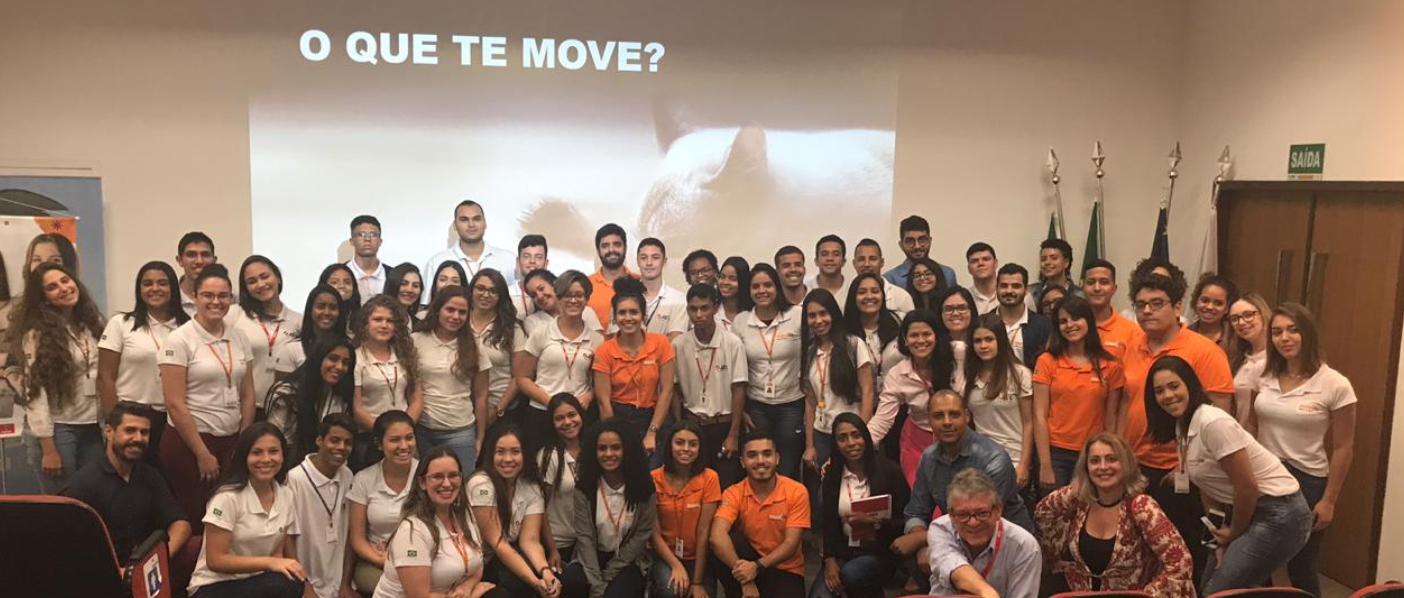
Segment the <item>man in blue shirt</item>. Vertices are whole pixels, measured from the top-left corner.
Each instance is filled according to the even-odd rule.
[[[944,389],[934,393],[928,402],[928,416],[936,441],[924,450],[918,465],[910,499],[904,512],[906,534],[893,541],[892,550],[904,556],[914,555],[923,573],[930,573],[926,549],[928,527],[933,519],[948,510],[947,499],[948,487],[957,474],[966,469],[979,469],[994,482],[1003,503],[1003,517],[1031,533],[1034,528],[1032,520],[1018,492],[1015,469],[1007,453],[1000,445],[969,428],[970,416],[964,397],[955,391]]]
[[[883,274],[884,278],[890,283],[906,289],[913,260],[929,257],[931,244],[930,227],[927,221],[922,217],[914,215],[902,220],[899,225],[900,246],[906,257],[902,263]],[[938,262],[946,287],[957,286],[956,274],[952,268]]]

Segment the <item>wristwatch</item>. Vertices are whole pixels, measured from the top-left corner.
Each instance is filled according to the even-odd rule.
[[[659,426],[650,424],[647,429],[647,431],[651,433],[655,433],[659,430]]]

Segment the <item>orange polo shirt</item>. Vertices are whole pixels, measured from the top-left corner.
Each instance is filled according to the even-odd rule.
[[[651,471],[657,493],[658,528],[666,544],[680,560],[695,560],[698,540],[697,529],[703,505],[717,503],[722,499],[718,474],[711,469],[706,469],[688,481],[680,492],[674,492],[666,479],[663,467]],[[677,552],[681,540],[681,554]]]
[[[647,409],[654,407],[657,402],[662,368],[670,367],[675,358],[674,350],[668,338],[663,334],[645,333],[643,343],[636,355],[631,358],[623,350],[616,337],[605,342],[596,351],[592,367],[594,371],[606,373],[610,375],[610,401]]]
[[[1226,354],[1217,344],[1181,325],[1180,329],[1170,343],[1154,354],[1150,352],[1146,336],[1142,335],[1127,349],[1123,363],[1127,385],[1122,400],[1129,401],[1126,428],[1126,439],[1133,444],[1140,464],[1159,469],[1174,469],[1179,461],[1174,442],[1156,445],[1146,437],[1148,425],[1145,398],[1146,379],[1154,362],[1163,356],[1178,356],[1188,363],[1199,378],[1206,392],[1230,395],[1234,393],[1233,378]]]
[[[1102,362],[1100,379],[1090,363],[1080,365],[1065,356],[1056,358],[1050,353],[1044,353],[1038,359],[1032,381],[1049,387],[1050,397],[1047,424],[1051,446],[1073,451],[1081,451],[1086,439],[1104,429],[1106,412],[1105,403],[1110,390],[1122,388],[1127,384],[1119,362]]]
[[[612,309],[612,300],[615,294],[612,283],[605,280],[602,271],[597,271],[588,277],[593,288],[587,304],[590,309],[594,310],[603,327],[608,331]],[[639,276],[632,272],[625,265],[623,274],[635,279]]]
[[[763,503],[753,494],[749,478],[726,489],[714,518],[741,524],[743,532],[757,552],[763,555],[771,553],[784,541],[786,530],[791,528],[806,529],[810,528],[810,511],[807,491],[801,483],[775,473],[776,487]],[[799,548],[789,559],[779,564],[777,568],[800,576],[804,576],[804,562],[803,549]]]
[[[1105,349],[1118,359],[1122,360],[1127,349],[1143,332],[1138,324],[1113,311],[1112,316],[1105,322],[1097,324],[1099,337]]]

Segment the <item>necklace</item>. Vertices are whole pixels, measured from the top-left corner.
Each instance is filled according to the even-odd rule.
[[[1097,504],[1103,507],[1107,508],[1111,508],[1116,506],[1120,504],[1124,499],[1124,494],[1116,499],[1116,500],[1109,503],[1103,502],[1100,497],[1096,499]]]

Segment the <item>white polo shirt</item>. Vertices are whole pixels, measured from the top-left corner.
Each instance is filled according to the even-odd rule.
[[[267,321],[251,316],[242,308],[236,305],[231,307],[225,319],[225,327],[232,327],[239,331],[248,339],[252,352],[252,359],[255,405],[265,405],[268,391],[275,381],[276,370],[273,355],[288,344],[298,342],[295,337],[300,329],[302,316],[285,305],[283,309],[274,319]]]
[[[832,387],[832,379],[828,370],[832,370],[832,354],[821,349],[816,349],[816,355],[810,362],[807,374],[808,383],[815,393],[817,402],[813,426],[815,430],[827,434],[831,434],[834,420],[840,413],[861,413],[861,396],[854,396],[852,402],[834,393]],[[866,342],[849,335],[849,354],[854,364],[855,371],[863,367],[872,365],[872,358]]]
[[[389,360],[381,361],[377,359],[364,346],[357,349],[356,366],[354,373],[354,385],[361,389],[361,406],[374,418],[387,411],[396,409],[403,410],[407,409],[406,389],[409,383],[407,369],[400,363],[398,355],[391,348]]]
[[[551,527],[552,537],[558,549],[574,547],[576,535],[574,528],[577,460],[567,451],[563,451],[562,455],[566,466],[561,473],[559,485],[552,487],[550,500],[546,503],[546,514]],[[557,470],[561,460],[551,457],[550,463],[546,463],[548,453],[554,455],[554,449],[548,446],[537,452],[537,465],[542,474],[543,484],[551,484],[556,481]]]
[[[272,507],[265,511],[251,484],[237,490],[224,489],[217,492],[210,498],[203,522],[231,532],[229,551],[230,555],[260,557],[275,556],[282,557],[282,546],[286,536],[299,536],[300,530],[294,508],[292,491],[286,486],[274,482],[275,496]],[[220,573],[210,570],[207,564],[207,542],[202,547],[187,591],[193,595],[198,588],[221,582],[249,578],[263,572],[235,573]]]
[[[194,318],[168,335],[158,364],[186,367],[186,404],[198,431],[220,437],[232,436],[238,433],[241,416],[239,401],[239,387],[252,363],[252,350],[246,337],[239,331],[225,324],[222,336],[215,336],[203,328]]]
[[[804,280],[804,284],[809,291],[821,288],[828,290],[833,296],[841,312],[846,306],[847,296],[853,277],[844,275],[843,283],[837,291],[830,290],[820,285],[818,281],[816,272],[814,276],[808,277]]]
[[[1001,396],[989,396],[986,383],[978,379],[973,381],[974,389],[967,398],[968,407],[980,433],[994,441],[1006,450],[1015,466],[1020,463],[1023,446],[1023,419],[1020,409],[1025,400],[1031,402],[1032,392],[1031,375],[1029,369],[1020,364],[1014,364],[1015,378],[1006,380],[1004,392]]]
[[[1266,349],[1255,354],[1248,354],[1239,368],[1234,374],[1235,400],[1235,416],[1241,424],[1248,421],[1248,416],[1253,407],[1252,394],[1257,392],[1261,381],[1260,379],[1266,367]]]
[[[134,402],[150,406],[161,412],[166,411],[157,362],[157,358],[166,339],[176,328],[174,318],[161,322],[148,317],[148,325],[140,330],[133,330],[133,320],[130,315],[122,314],[109,320],[98,345],[100,349],[120,354],[120,361],[116,382],[116,393],[119,400]]]
[[[476,334],[477,345],[480,356],[486,357],[489,372],[488,389],[488,405],[494,411],[500,403],[503,395],[510,384],[512,377],[511,365],[513,357],[516,353],[524,350],[528,334],[521,325],[513,332],[512,345],[504,349],[491,344],[490,340],[496,325],[495,321]],[[586,313],[592,313],[589,309]]]
[[[349,525],[347,494],[353,482],[353,477],[349,468],[343,464],[333,477],[329,478],[316,468],[310,455],[300,464],[292,468],[287,475],[287,486],[292,491],[294,515],[301,532],[297,546],[297,555],[318,598],[336,598],[342,578]]]
[[[418,516],[410,516],[400,523],[387,551],[383,572],[372,598],[403,598],[405,594],[397,567],[430,567],[430,592],[444,594],[449,593],[459,581],[481,570],[483,566],[483,550],[475,526],[469,523],[467,530],[459,530],[459,534],[468,534],[472,541],[465,538],[461,539],[436,516],[434,520],[440,540],[437,552],[433,552],[433,538],[424,522]],[[458,551],[463,548],[468,556],[468,563]]]
[[[1281,389],[1279,378],[1270,375],[1262,377],[1254,407],[1258,422],[1258,441],[1270,452],[1299,470],[1319,478],[1327,477],[1329,473],[1329,456],[1323,440],[1330,429],[1332,413],[1358,401],[1349,379],[1323,363],[1314,375],[1297,388],[1285,393]]]
[[[799,385],[801,353],[800,323],[802,318],[800,306],[793,306],[788,310],[779,314],[767,325],[758,318],[753,310],[737,316],[733,331],[741,338],[745,351],[749,370],[747,396],[763,404],[783,404],[802,399],[803,394]]]
[[[484,268],[493,268],[501,274],[509,288],[516,284],[515,266],[515,254],[505,249],[484,243],[484,249],[476,261],[462,252],[459,243],[455,241],[451,246],[433,255],[428,261],[423,271],[427,277],[432,275],[444,261],[456,261],[463,267],[468,278],[471,279],[476,273]],[[429,293],[432,285],[426,283],[424,291],[424,304],[430,301]]]
[[[541,311],[540,309],[535,306],[534,299],[527,293],[523,287],[523,282],[519,279],[516,284],[510,285],[509,293],[519,321],[524,321],[532,315]]]
[[[417,468],[417,459],[411,461],[409,474],[404,487],[398,493],[391,490],[385,482],[383,467],[383,460],[375,463],[356,473],[347,493],[348,500],[366,507],[367,525],[366,530],[368,543],[378,546],[386,542],[399,524],[401,517],[401,509],[415,483],[413,473]]]
[[[383,261],[378,261],[377,268],[372,272],[363,271],[356,263],[354,258],[345,264],[351,271],[355,277],[361,299],[363,305],[377,295],[381,294],[386,280],[387,272]]]
[[[695,329],[671,340],[675,355],[675,379],[681,391],[683,406],[688,412],[699,417],[706,418],[731,413],[732,388],[734,384],[748,382],[748,370],[745,349],[739,337],[718,325],[709,342],[703,343],[697,338]]]
[[[884,285],[885,303],[886,307],[896,315],[899,320],[907,314],[915,310],[915,305],[912,296],[903,288],[893,284],[885,279],[880,277]],[[840,300],[840,305],[845,305],[846,297]]]
[[[864,339],[869,351],[870,356],[874,356],[874,371],[875,381],[880,385],[887,371],[905,358],[901,353],[896,339],[889,341],[885,346],[881,346],[881,339],[877,329],[864,330]]]
[[[606,552],[616,552],[622,540],[633,528],[635,521],[635,513],[628,506],[625,494],[626,485],[621,485],[617,490],[601,479],[597,489],[594,521],[596,530],[596,546],[598,550]]]
[[[972,284],[968,289],[974,299],[977,316],[996,310],[999,306],[997,291],[989,295],[982,294],[976,286]]]
[[[686,311],[686,293],[664,284],[657,297],[650,301],[646,301],[644,311],[645,331],[665,335],[685,332],[689,326],[689,321]]]
[[[433,430],[456,430],[468,428],[476,421],[474,407],[476,398],[472,396],[473,375],[462,377],[454,373],[453,367],[458,358],[457,338],[442,342],[433,331],[423,331],[410,334],[418,356],[419,378],[424,390],[424,411],[419,423]],[[486,353],[479,348],[477,366],[478,371],[490,371],[492,365]]]
[[[1019,319],[1013,325],[1005,324],[1005,330],[1009,339],[1014,358],[1021,364],[1024,357],[1024,340],[1021,327],[1029,321],[1029,309],[1026,305]]]
[[[100,418],[99,403],[96,391],[98,344],[93,335],[85,330],[77,334],[70,333],[68,345],[73,363],[80,364],[75,387],[76,396],[71,400],[59,402],[57,406],[51,405],[46,392],[41,389],[38,396],[22,407],[30,431],[37,437],[46,438],[54,436],[54,424],[88,425],[97,424]],[[26,363],[33,368],[37,347],[37,332],[32,330],[25,335],[23,346]]]
[[[511,505],[510,521],[503,531],[508,543],[516,543],[520,536],[524,520],[527,516],[545,513],[544,499],[538,484],[524,481],[519,475],[515,482],[516,486]],[[479,471],[470,478],[465,486],[470,507],[487,507],[497,509],[495,489],[487,473]]]
[[[1222,504],[1233,504],[1233,484],[1218,460],[1241,450],[1246,451],[1259,491],[1265,496],[1287,496],[1299,491],[1299,484],[1276,456],[1269,452],[1241,427],[1234,418],[1216,407],[1206,404],[1199,407],[1192,416],[1187,431],[1184,452],[1186,459],[1185,467],[1192,482],[1209,498]]]
[[[272,356],[274,371],[280,373],[291,373],[304,364],[306,360],[306,354],[301,339],[295,339],[291,342],[278,344]]]
[[[604,341],[603,335],[586,325],[579,336],[572,339],[566,338],[560,329],[558,320],[553,320],[528,338],[525,351],[537,358],[535,382],[549,397],[564,391],[579,396],[593,390],[593,375],[591,370],[594,353]],[[545,407],[533,401],[528,404],[533,408],[545,411]]]
[[[555,320],[558,316],[542,311],[536,311],[522,322],[528,338]],[[603,338],[606,334],[606,330],[594,310],[586,308],[581,316],[587,328],[598,332]]]
[[[193,318],[196,312],[197,307],[194,297],[185,293],[182,288],[180,295],[181,308],[186,312],[187,315]],[[233,307],[237,308],[237,304]]]

